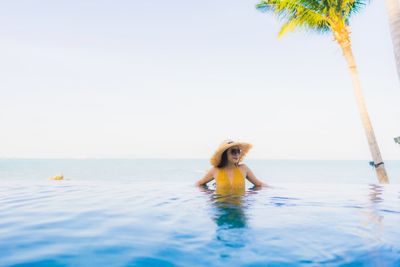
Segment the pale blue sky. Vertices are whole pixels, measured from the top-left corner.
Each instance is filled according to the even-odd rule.
[[[248,158],[281,159],[369,159],[370,155],[353,94],[350,78],[340,50],[329,35],[323,36],[301,33],[289,34],[278,41],[279,24],[273,16],[255,11],[255,1],[236,0],[172,1],[93,1],[5,1],[0,10],[0,112],[0,157],[69,158],[103,157],[168,158],[208,158],[219,143],[226,138],[242,139],[255,144]],[[385,8],[383,1],[375,1],[352,21],[353,45],[367,103],[384,159],[400,159],[400,147],[393,142],[393,137],[400,135],[400,86],[396,74]]]

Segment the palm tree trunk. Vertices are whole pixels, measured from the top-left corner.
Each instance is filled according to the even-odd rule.
[[[339,43],[343,51],[344,56],[348,64],[353,84],[353,87],[359,111],[364,128],[367,138],[369,146],[375,166],[379,182],[382,183],[389,183],[388,177],[385,169],[381,155],[371,122],[368,114],[364,98],[362,93],[361,86],[357,69],[351,46],[349,42],[344,43]]]
[[[386,0],[386,4],[389,18],[389,22],[392,39],[395,58],[397,67],[397,72],[400,80],[400,5],[399,0]]]

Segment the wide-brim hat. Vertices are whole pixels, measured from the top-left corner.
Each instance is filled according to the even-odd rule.
[[[224,140],[216,150],[212,156],[210,160],[211,165],[215,166],[216,168],[220,163],[222,154],[228,149],[236,146],[240,148],[241,150],[240,159],[239,157],[239,162],[242,161],[245,156],[252,147],[252,145],[248,143],[230,140]]]

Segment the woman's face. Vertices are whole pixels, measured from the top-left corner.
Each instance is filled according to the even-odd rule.
[[[233,147],[232,147],[227,150],[227,154],[228,162],[235,164],[239,163],[241,152],[240,148],[237,146]]]

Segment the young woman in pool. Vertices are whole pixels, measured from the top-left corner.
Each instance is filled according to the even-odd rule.
[[[231,140],[226,140],[220,145],[211,158],[210,162],[213,166],[203,178],[196,183],[198,186],[202,186],[215,179],[216,181],[217,191],[224,192],[233,190],[238,191],[244,191],[245,187],[245,178],[252,183],[255,187],[268,186],[266,184],[256,178],[252,171],[244,163],[240,164],[240,163],[251,148],[251,144],[240,142],[235,142]]]

